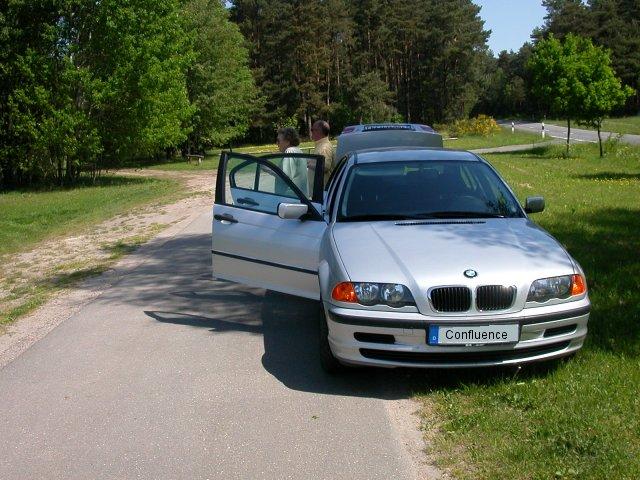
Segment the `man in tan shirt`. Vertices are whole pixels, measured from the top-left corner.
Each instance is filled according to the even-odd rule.
[[[322,120],[318,120],[312,125],[311,132],[311,137],[315,144],[314,153],[323,156],[325,160],[324,163],[324,185],[326,186],[327,183],[332,170],[334,166],[334,159],[335,155],[333,147],[328,137],[330,130],[328,122]],[[313,165],[309,167],[312,169]]]

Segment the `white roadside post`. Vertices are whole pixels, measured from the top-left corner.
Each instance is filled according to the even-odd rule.
[[[545,125],[543,121],[542,124],[541,131],[542,139],[546,138],[545,137]]]
[[[515,124],[512,120],[511,125],[511,129],[512,135],[515,131]]]

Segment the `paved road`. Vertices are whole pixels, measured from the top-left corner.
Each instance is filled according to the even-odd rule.
[[[575,142],[584,142],[597,143],[598,140],[596,131],[575,128],[572,124],[571,131],[571,140]],[[566,140],[567,127],[552,125],[545,123],[545,127],[546,137],[548,137]],[[516,122],[515,126],[519,130],[534,132],[539,134],[541,131],[541,123],[529,122]],[[628,135],[622,135],[621,141],[628,143],[640,145],[640,135]],[[604,142],[610,135],[614,137],[618,134],[609,132],[600,132]],[[504,126],[510,126],[511,122],[501,121],[500,124]]]
[[[62,478],[83,479],[206,479],[326,478],[363,479],[416,478],[415,466],[390,415],[389,400],[410,397],[400,372],[361,370],[341,378],[328,377],[320,371],[315,351],[314,303],[210,279],[210,214],[205,213],[161,247],[145,249],[146,261],[0,371],[0,479]]]

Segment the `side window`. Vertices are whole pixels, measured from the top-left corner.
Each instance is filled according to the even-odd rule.
[[[278,204],[283,202],[296,203],[300,201],[297,193],[293,191],[289,183],[277,172],[268,165],[255,160],[239,157],[230,157],[227,162],[225,176],[225,195],[224,202],[229,205],[272,214],[277,214]]]
[[[223,152],[218,170],[218,177],[216,181],[216,196],[215,200],[217,204],[235,206],[268,213],[276,214],[278,204],[284,202],[293,203],[322,202],[323,188],[322,184],[323,158],[317,155],[288,152],[277,154],[268,154],[260,157],[232,152]],[[316,171],[320,172],[317,176]]]
[[[256,162],[244,162],[244,164],[239,164],[236,161],[235,169],[233,173],[234,182],[237,188],[242,188],[252,190],[254,186],[256,175],[257,166],[258,166]]]

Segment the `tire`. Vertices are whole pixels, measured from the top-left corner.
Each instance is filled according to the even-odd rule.
[[[329,331],[322,302],[320,302],[318,315],[319,333],[319,352],[320,364],[323,371],[330,374],[336,374],[344,371],[345,367],[336,359],[331,350],[328,338]]]

